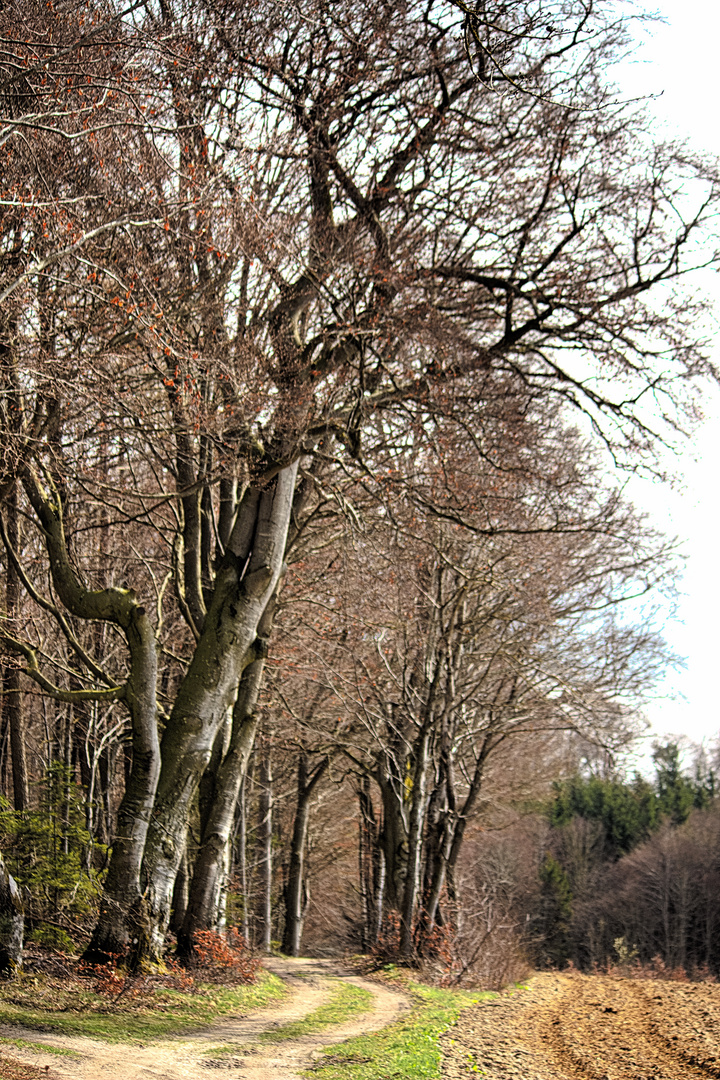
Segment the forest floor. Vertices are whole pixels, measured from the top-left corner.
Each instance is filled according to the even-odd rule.
[[[0,1025],[0,1038],[7,1043],[17,1040],[7,1051],[0,1056],[0,1077],[10,1080],[33,1080],[41,1077],[56,1080],[204,1080],[218,1070],[252,1080],[300,1080],[300,1071],[311,1065],[321,1048],[379,1029],[398,1019],[410,1006],[406,995],[364,978],[350,975],[335,960],[275,958],[264,961],[266,967],[284,981],[291,993],[279,1003],[238,1016],[230,1016],[188,1036],[153,1040],[144,1045],[113,1043],[87,1038],[33,1031],[10,1025]],[[365,993],[366,1011],[341,1023],[306,1024],[307,1031],[298,1022],[316,1015],[336,997],[339,982]],[[21,1045],[30,1034],[33,1041],[32,1048]]]
[[[486,1080],[690,1080],[720,1076],[720,984],[677,982],[572,973],[545,973],[534,976],[526,985],[462,1011],[457,1025],[442,1037],[444,1080],[464,1080],[471,1076],[481,1076]]]

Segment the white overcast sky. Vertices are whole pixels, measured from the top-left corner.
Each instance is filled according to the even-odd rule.
[[[680,463],[682,486],[676,490],[648,482],[633,486],[633,497],[665,531],[682,539],[687,560],[678,619],[665,627],[666,636],[674,651],[687,658],[686,670],[669,674],[663,689],[666,694],[647,711],[654,737],[683,736],[695,742],[715,743],[720,732],[720,396],[720,391],[709,391],[704,408],[707,420],[687,447]],[[651,106],[658,119],[659,132],[688,139],[695,148],[720,155],[720,94],[718,90],[720,35],[720,6],[707,0],[663,0],[655,10],[667,21],[642,34],[640,47],[630,63],[622,66],[623,92],[631,96],[647,93],[662,94]],[[720,274],[707,274],[702,284],[717,300],[717,316],[720,321]],[[720,367],[720,331],[713,358]]]

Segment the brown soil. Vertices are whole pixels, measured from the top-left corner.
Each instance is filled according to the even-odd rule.
[[[308,1067],[322,1047],[380,1028],[398,1018],[409,1006],[404,995],[347,972],[330,960],[285,959],[267,960],[266,966],[286,981],[291,993],[281,1005],[252,1011],[242,1016],[226,1018],[206,1030],[188,1036],[154,1041],[144,1046],[109,1044],[96,1040],[33,1032],[32,1041],[75,1051],[76,1058],[59,1058],[36,1050],[13,1049],[12,1056],[27,1066],[34,1066],[34,1071],[6,1074],[13,1080],[34,1080],[48,1075],[64,1080],[206,1080],[219,1070],[225,1075],[242,1077],[246,1080],[299,1080],[299,1071]],[[354,1021],[329,1027],[317,1033],[272,1044],[262,1043],[257,1039],[261,1033],[302,1018],[326,1002],[333,986],[330,976],[367,988],[373,995],[373,1003],[369,1011]],[[2,1026],[0,1035],[8,1037],[29,1037],[20,1029]],[[237,1053],[213,1053],[213,1047],[236,1047]],[[0,1080],[6,1076],[0,1058]]]
[[[482,1076],[487,1080],[598,1080],[692,1080],[720,1076],[720,985],[627,979],[613,976],[546,973],[534,977],[525,989],[516,990],[462,1012],[458,1025],[443,1037],[443,1074],[446,1080],[463,1080],[470,1076]]]
[[[48,1067],[40,1069],[0,1055],[0,1080],[60,1080],[59,1075]]]

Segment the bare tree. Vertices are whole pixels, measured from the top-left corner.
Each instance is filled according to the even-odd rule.
[[[43,559],[42,582],[26,577],[28,598],[53,619],[73,666],[58,664],[52,681],[37,633],[4,635],[41,691],[62,702],[124,703],[133,729],[132,770],[122,807],[93,953],[117,952],[136,939],[138,958],[161,950],[193,798],[256,651],[259,625],[284,569],[287,536],[315,513],[323,475],[358,468],[368,485],[393,485],[413,455],[444,462],[438,424],[454,429],[447,443],[512,470],[511,428],[528,409],[551,414],[560,401],[631,466],[693,411],[693,380],[711,370],[695,333],[698,310],[679,287],[690,269],[713,260],[696,241],[717,208],[714,169],[672,146],[647,147],[643,117],[630,106],[607,105],[605,73],[623,32],[601,9],[571,2],[563,8],[562,49],[522,5],[497,14],[507,45],[502,71],[531,92],[500,93],[469,71],[462,42],[436,5],[366,10],[316,0],[305,10],[178,3],[136,7],[95,54],[97,80],[79,84],[86,42],[67,21],[57,47],[27,65],[27,94],[6,121],[15,172],[3,252],[10,317],[3,326],[8,375],[1,392],[17,413],[3,428],[5,483],[16,474]],[[104,529],[111,547],[132,544],[134,577],[101,582],[86,556],[88,534]],[[84,624],[102,622],[117,639],[120,653],[108,672]],[[58,91],[62,75],[78,98],[45,128],[58,102],[32,97]],[[54,234],[32,194],[46,177]],[[54,16],[32,8],[35,48]],[[439,509],[462,526],[470,509],[459,502]],[[106,523],[83,518],[87,502],[107,507]],[[18,57],[5,55],[4,78],[15,86]],[[103,25],[117,28],[124,9],[111,7]],[[681,194],[690,181],[699,198],[691,209]],[[90,130],[90,119],[107,106],[112,114]],[[45,89],[39,74],[38,64],[56,73]],[[39,154],[25,153],[27,130]]]

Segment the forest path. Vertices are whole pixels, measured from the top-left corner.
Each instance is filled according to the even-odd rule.
[[[461,1080],[480,1075],[486,1080],[695,1080],[720,1077],[720,984],[685,983],[573,973],[544,973],[531,978],[527,988],[516,990],[463,1011],[456,1027],[442,1037],[444,1080]]]
[[[206,1080],[217,1070],[249,1080],[299,1080],[299,1071],[308,1067],[321,1048],[385,1026],[409,1009],[409,1002],[405,996],[369,980],[351,975],[337,961],[326,959],[270,958],[264,966],[284,980],[290,992],[285,1002],[234,1017],[227,1017],[205,1030],[140,1045],[112,1044],[90,1039],[32,1032],[32,1041],[71,1050],[81,1056],[71,1058],[12,1048],[12,1057],[49,1071],[49,1076],[73,1080]],[[350,1022],[331,1025],[316,1033],[272,1043],[261,1042],[259,1035],[303,1018],[327,1002],[338,979],[370,991],[374,998],[368,1011]],[[24,1029],[3,1026],[1,1035],[13,1038],[29,1036]],[[223,1054],[213,1054],[213,1047],[222,1047]],[[238,1052],[230,1051],[235,1044]]]

